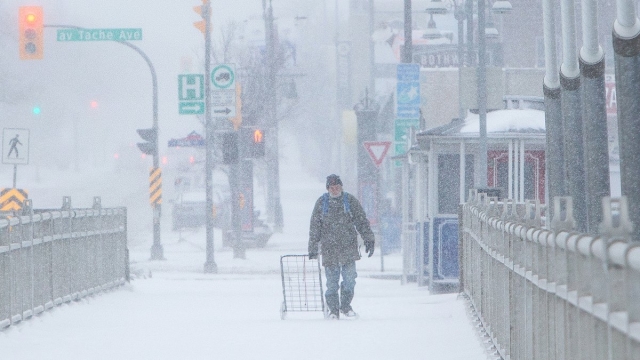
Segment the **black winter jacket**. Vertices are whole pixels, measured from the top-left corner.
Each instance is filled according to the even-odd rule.
[[[323,195],[316,201],[310,223],[309,242],[308,246],[310,255],[318,252],[318,243],[321,243],[323,266],[342,264],[360,259],[358,248],[356,231],[360,234],[364,241],[374,243],[375,239],[365,212],[357,198],[351,194],[343,192],[342,196],[334,198],[329,196],[327,213],[323,215]],[[346,214],[344,209],[343,196],[346,196],[349,203],[351,215]]]

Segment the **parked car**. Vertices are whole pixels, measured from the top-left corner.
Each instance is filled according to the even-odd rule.
[[[188,191],[180,194],[173,204],[172,211],[172,227],[174,231],[187,228],[197,228],[206,225],[207,206],[206,205],[206,191]],[[229,201],[214,193],[213,213],[214,217],[214,226],[222,228],[226,222],[230,221]]]
[[[264,247],[270,238],[273,232],[269,225],[259,218],[261,211],[254,211],[253,224],[253,231],[242,231],[242,241],[246,247]],[[234,235],[229,221],[229,227],[222,227],[223,233],[223,246],[233,247]]]

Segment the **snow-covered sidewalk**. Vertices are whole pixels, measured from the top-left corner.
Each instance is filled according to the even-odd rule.
[[[282,204],[285,217],[284,234],[274,234],[265,248],[246,250],[246,259],[234,259],[232,249],[222,247],[221,234],[216,229],[214,245],[218,274],[203,274],[206,247],[204,229],[180,234],[170,231],[170,212],[162,218],[162,243],[166,261],[149,261],[152,238],[150,228],[128,234],[133,281],[123,287],[57,307],[34,318],[0,331],[0,360],[19,360],[180,359],[385,359],[485,359],[486,355],[466,313],[465,303],[454,294],[430,295],[427,289],[413,284],[401,285],[400,280],[380,279],[380,275],[400,275],[402,267],[400,253],[383,257],[385,270],[382,274],[379,247],[374,256],[357,262],[358,276],[353,308],[361,315],[358,320],[325,321],[321,313],[289,313],[286,320],[280,320],[280,308],[283,298],[279,256],[306,253],[310,213],[316,200],[324,190],[324,183],[308,177],[297,167],[298,159],[282,162],[283,180]],[[135,219],[146,224],[148,219]]]
[[[284,234],[277,234],[265,249],[247,249],[247,259],[234,259],[231,249],[220,247],[216,238],[216,262],[219,268],[219,274],[204,274],[202,270],[205,258],[204,230],[191,233],[183,233],[181,241],[175,233],[163,233],[166,261],[148,261],[150,243],[142,243],[131,248],[132,268],[137,275],[131,283],[119,289],[61,306],[0,332],[0,358],[9,359],[259,359],[484,359],[485,355],[465,313],[465,304],[456,294],[430,295],[427,290],[412,284],[402,286],[398,280],[380,280],[369,276],[379,273],[380,259],[376,257],[359,261],[359,275],[353,307],[360,313],[360,320],[325,321],[321,313],[290,313],[286,320],[281,320],[279,311],[282,300],[282,286],[279,267],[279,255],[304,251],[304,240],[297,245]],[[385,266],[390,268],[389,273],[398,272],[399,254],[385,256]]]

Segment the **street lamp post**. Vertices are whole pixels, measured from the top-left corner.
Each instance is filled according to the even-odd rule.
[[[486,20],[485,16],[486,6],[485,0],[477,0],[478,12],[478,53],[477,76],[477,102],[479,118],[479,141],[477,155],[479,173],[476,177],[476,186],[481,187],[487,187],[487,152],[488,148],[486,116],[487,116],[487,74],[486,43]],[[461,0],[448,0],[454,7],[454,15],[458,23],[458,38],[459,70],[461,70],[462,64],[462,47],[463,19],[471,19],[472,5],[472,0],[466,0],[464,8]],[[431,0],[427,6],[426,12],[432,15],[436,14],[443,14],[447,12],[446,7],[441,0]],[[492,12],[502,14],[511,11],[512,7],[509,1],[505,0],[494,1],[492,8]],[[432,27],[431,32],[437,31],[431,19],[427,30]],[[464,116],[461,103],[459,103],[460,111],[460,117]],[[460,77],[459,80],[459,92],[461,91],[462,85]],[[469,38],[469,51],[471,48],[471,35]],[[471,26],[468,20],[467,27],[469,30]],[[495,36],[495,30],[491,35]],[[471,62],[471,55],[468,61]]]
[[[152,110],[153,118],[152,127],[157,135],[158,131],[158,86],[156,72],[154,67],[149,57],[138,47],[126,41],[117,41],[117,42],[130,48],[137,52],[145,61],[149,67],[151,73],[152,87]],[[161,204],[155,204],[153,208],[153,243],[151,249],[151,260],[164,260],[163,251],[163,247],[161,243],[160,228]],[[156,137],[153,161],[153,165],[154,169],[158,169],[159,167],[157,138]],[[81,27],[70,25],[45,25],[43,27],[55,28],[85,29]],[[76,126],[74,130],[78,130]]]

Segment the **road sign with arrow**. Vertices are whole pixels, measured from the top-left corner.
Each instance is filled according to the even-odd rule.
[[[212,112],[214,117],[232,117],[236,116],[236,92],[235,87],[236,81],[235,68],[235,64],[218,64],[211,72],[211,81],[213,84],[214,88],[212,92]]]

